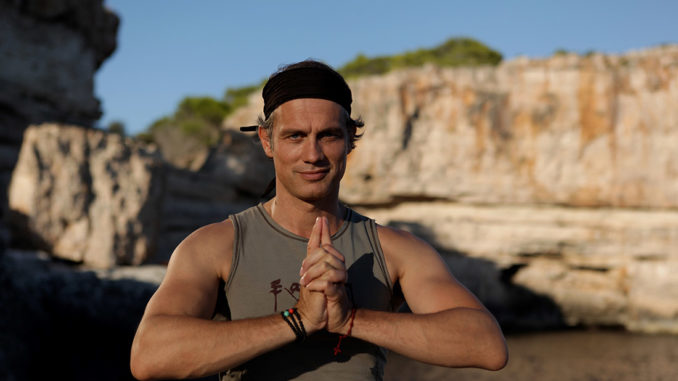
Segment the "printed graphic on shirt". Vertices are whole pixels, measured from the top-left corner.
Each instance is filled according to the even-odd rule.
[[[283,290],[287,292],[296,302],[300,298],[298,297],[300,289],[300,284],[296,282],[291,283],[289,287],[284,287],[282,284],[281,279],[277,279],[269,283],[271,288],[270,288],[269,292],[273,294],[274,298],[273,305],[274,309],[273,310],[274,312],[278,312],[278,294],[282,292]]]

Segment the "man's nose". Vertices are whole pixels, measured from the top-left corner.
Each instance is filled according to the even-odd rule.
[[[324,159],[324,155],[322,147],[319,141],[315,139],[307,139],[304,146],[303,157],[304,161],[311,163],[319,162]]]

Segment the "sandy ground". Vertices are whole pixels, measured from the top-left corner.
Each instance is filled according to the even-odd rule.
[[[618,381],[678,381],[678,336],[656,335],[645,335],[614,331],[567,331],[545,333],[514,335],[507,337],[510,354],[510,361],[506,368],[498,372],[492,372],[475,369],[452,369],[428,365],[391,353],[385,372],[385,381],[470,380],[478,381],[495,380],[529,380],[552,381],[558,380],[597,381],[613,380]]]

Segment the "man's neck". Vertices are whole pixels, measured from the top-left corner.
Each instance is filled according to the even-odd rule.
[[[330,229],[330,235],[334,234],[342,224],[345,211],[345,207],[339,203],[338,198],[329,198],[312,202],[309,202],[292,197],[286,197],[285,193],[277,196],[264,204],[266,210],[274,221],[289,231],[297,235],[304,237],[310,237],[313,226],[317,217],[327,217]]]

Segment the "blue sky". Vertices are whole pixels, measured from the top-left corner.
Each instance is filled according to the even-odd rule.
[[[550,56],[557,48],[583,53],[592,50],[609,53],[619,53],[666,43],[678,43],[678,0],[630,1],[621,0],[519,1],[394,1],[344,0],[340,1],[282,0],[219,1],[211,0],[105,0],[105,4],[121,17],[117,51],[101,67],[95,79],[95,92],[101,101],[104,114],[99,124],[103,126],[112,120],[121,120],[131,134],[141,131],[157,118],[172,113],[182,97],[207,95],[220,99],[226,88],[254,84],[265,78],[280,65],[308,58],[315,58],[339,67],[361,53],[369,56],[391,54],[424,47],[432,47],[451,37],[465,36],[474,38],[501,52],[507,60],[523,54],[532,57]]]

